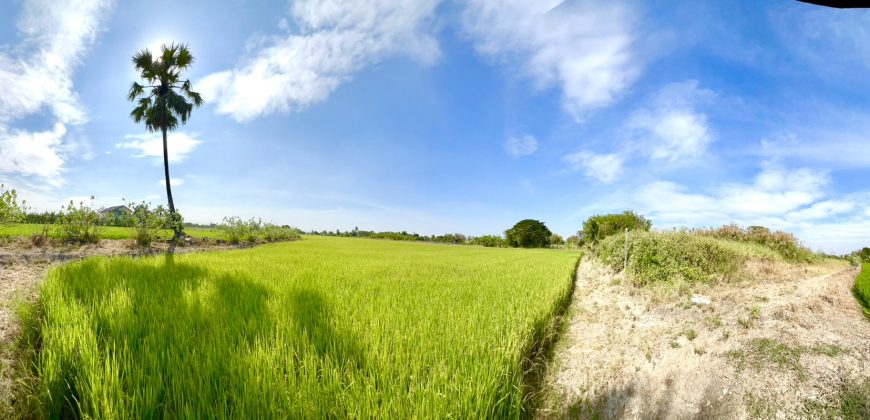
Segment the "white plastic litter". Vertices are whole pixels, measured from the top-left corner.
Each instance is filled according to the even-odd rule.
[[[707,297],[700,295],[693,295],[690,299],[691,302],[695,304],[702,305],[707,305],[711,304],[711,300]]]

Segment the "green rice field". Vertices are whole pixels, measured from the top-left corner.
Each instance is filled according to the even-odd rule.
[[[854,287],[854,291],[855,295],[862,307],[866,316],[870,317],[870,263],[865,263],[862,265],[862,269],[856,280]]]
[[[516,418],[530,415],[529,388],[522,369],[533,346],[569,300],[578,253],[553,250],[501,249],[330,237],[307,237],[301,241],[264,245],[253,249],[143,258],[92,258],[54,268],[43,285],[40,300],[29,319],[31,345],[38,347],[32,366],[38,378],[31,394],[35,417],[146,418]]]
[[[49,227],[49,236],[57,238],[57,233],[53,225],[31,224],[22,224],[13,224],[4,226],[0,226],[0,237],[28,237],[34,234],[38,234],[42,233],[44,225]],[[100,239],[130,239],[134,238],[134,233],[133,228],[128,227],[102,226],[100,234]],[[206,237],[214,239],[220,238],[221,232],[216,229],[202,228],[185,228],[185,233],[193,237],[200,238]],[[162,239],[168,239],[172,237],[172,230],[165,230],[162,234]]]

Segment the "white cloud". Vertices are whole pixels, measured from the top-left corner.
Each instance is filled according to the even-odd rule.
[[[359,71],[392,56],[408,56],[422,63],[433,63],[441,54],[435,35],[434,13],[439,0],[370,0],[350,2],[312,0],[302,0],[293,3],[291,15],[298,27],[298,31],[253,41],[253,56],[242,61],[236,68],[211,74],[199,81],[198,86],[206,99],[216,103],[218,113],[228,114],[238,121],[248,121],[263,115],[299,110],[324,100],[343,83],[349,80]]]
[[[64,164],[64,159],[60,151],[63,137],[66,133],[65,125],[56,122],[54,129],[50,131],[34,132],[23,130],[16,130],[8,131],[0,125],[0,166],[0,173],[15,174],[27,176],[36,176],[44,178],[50,184],[57,187],[62,183],[60,178]]]
[[[635,30],[635,13],[626,3],[619,1],[603,1],[563,2],[559,0],[511,0],[495,2],[487,0],[468,0],[462,17],[465,29],[481,54],[516,65],[542,89],[556,86],[561,89],[564,110],[579,121],[589,112],[613,104],[634,81],[640,73],[639,59],[632,48],[638,35]]]
[[[512,137],[507,139],[505,143],[505,148],[508,152],[510,154],[515,157],[520,157],[534,154],[538,149],[539,141],[533,136],[529,135],[525,135],[521,137]]]
[[[856,124],[845,120],[833,120],[826,124],[837,129],[822,128],[818,129],[797,129],[801,134],[790,133],[782,134],[761,141],[759,155],[775,159],[793,159],[801,162],[820,163],[832,168],[852,169],[857,168],[870,168],[870,154],[862,152],[866,148],[869,140],[866,134],[870,128],[865,122]]]
[[[778,168],[765,168],[757,175],[752,183],[740,184],[734,183],[722,184],[704,192],[693,191],[686,186],[671,182],[659,181],[640,186],[626,203],[652,218],[657,227],[664,228],[686,226],[714,226],[733,222],[743,225],[761,225],[792,232],[815,248],[833,252],[844,253],[866,245],[870,234],[870,213],[864,210],[870,206],[870,193],[837,196],[831,186],[831,179],[827,172],[803,168],[794,170]]]
[[[634,113],[628,125],[637,143],[636,147],[653,159],[659,159],[673,162],[686,158],[698,157],[704,154],[714,137],[707,121],[706,115],[696,110],[697,104],[708,100],[714,95],[712,91],[698,88],[696,81],[689,81],[670,84],[661,89],[653,98],[649,106]]]
[[[116,148],[129,149],[134,149],[140,152],[133,156],[137,158],[150,157],[162,159],[163,155],[162,133],[148,133],[146,134],[128,134],[123,137],[129,141],[116,143]],[[198,139],[199,133],[190,133],[180,131],[168,133],[167,148],[170,162],[181,162],[202,142]]]
[[[180,186],[184,184],[184,179],[182,178],[170,178],[170,185],[173,186]],[[166,179],[162,179],[157,182],[161,185],[164,186],[166,185],[165,180]]]
[[[597,154],[586,151],[582,151],[577,153],[567,155],[562,158],[575,170],[582,170],[586,176],[596,179],[602,182],[609,183],[619,178],[623,171],[624,157],[618,154]]]
[[[57,186],[63,183],[62,174],[69,150],[80,146],[64,144],[70,128],[86,123],[86,117],[73,88],[72,76],[88,47],[95,40],[100,21],[112,4],[112,0],[81,0],[65,2],[46,0],[28,0],[23,3],[23,13],[16,23],[24,40],[19,44],[0,52],[0,84],[5,92],[0,97],[0,149],[4,162],[0,163],[0,171],[8,174],[43,177],[50,185]],[[53,130],[29,131],[12,127],[15,121],[49,109],[54,119]]]

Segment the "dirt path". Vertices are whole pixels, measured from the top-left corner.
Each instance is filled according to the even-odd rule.
[[[669,303],[656,303],[654,294],[622,284],[620,276],[588,258],[579,265],[577,283],[566,330],[547,377],[549,399],[538,414],[545,418],[823,418],[827,417],[870,418],[870,322],[862,314],[850,291],[858,270],[835,265],[817,266],[763,267],[775,280],[763,283],[712,287],[704,293],[713,302],[708,305],[692,304],[686,297]]]
[[[24,302],[31,303],[35,301],[38,295],[39,286],[51,267],[66,261],[77,260],[90,256],[113,256],[128,255],[137,256],[164,253],[168,245],[164,243],[155,244],[153,249],[147,251],[134,246],[132,240],[103,240],[99,244],[73,247],[50,247],[38,248],[29,246],[25,239],[15,241],[7,241],[0,246],[0,415],[11,415],[14,406],[13,379],[18,368],[15,341],[19,333],[16,315],[17,306]],[[209,244],[179,247],[174,248],[177,254],[210,250],[238,249],[238,246]]]

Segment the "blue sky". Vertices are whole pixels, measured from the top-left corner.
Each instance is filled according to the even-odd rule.
[[[211,222],[233,214],[311,229],[365,229],[477,234],[499,233],[523,217],[541,219],[556,233],[572,235],[589,215],[632,208],[651,218],[655,227],[761,224],[793,232],[813,248],[842,253],[870,244],[870,77],[870,15],[866,11],[825,9],[793,1],[682,2],[513,0],[222,1],[150,2],[15,0],[0,6],[0,182],[15,187],[34,209],[58,209],[63,202],[95,196],[95,206],[119,204],[120,200],[165,202],[158,138],[130,120],[125,93],[136,76],[129,59],[139,49],[173,41],[188,43],[197,60],[188,76],[207,102],[187,124],[169,135],[175,202],[188,221]]]

